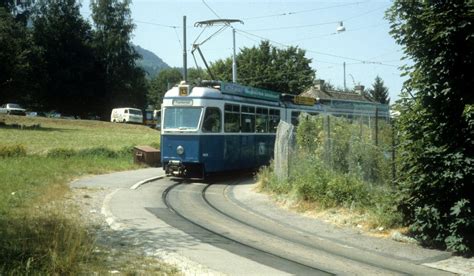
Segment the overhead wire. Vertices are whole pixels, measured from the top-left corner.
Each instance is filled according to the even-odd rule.
[[[168,28],[174,28],[172,29],[180,28],[182,27],[178,26],[162,24],[158,23],[150,22],[139,20],[134,19],[133,21],[136,22],[144,24],[147,24],[157,26]]]
[[[356,5],[369,1],[361,1],[359,2],[342,4],[330,6],[304,10],[289,12],[267,15],[252,17],[245,18],[242,20],[250,20],[266,18],[283,16],[294,15],[303,13],[307,13],[315,11],[323,10],[328,9],[342,7]]]
[[[325,34],[321,34],[316,36],[307,37],[299,39],[289,41],[288,43],[292,43],[297,42],[308,40],[325,37],[336,35],[338,35],[349,32],[354,32],[371,28],[377,28],[383,26],[379,24],[374,24],[376,25],[367,26],[354,29],[345,30],[344,32],[340,33],[336,31],[336,32],[329,33]]]
[[[364,60],[359,59],[355,58],[338,55],[323,52],[305,49],[302,49],[308,52],[313,53],[321,55],[333,57],[341,59],[348,60],[356,61],[360,64],[372,64],[383,65],[387,66],[398,67],[399,66],[389,64],[385,64],[380,62]],[[245,33],[245,34],[256,37],[260,38],[260,39],[269,41],[275,44],[281,45],[282,46],[286,48],[293,47],[267,38],[247,32],[242,30],[236,29],[236,31]]]
[[[221,19],[221,18],[208,4],[204,1],[206,0],[202,0],[202,3],[214,14],[217,18]]]
[[[326,22],[313,24],[301,25],[289,26],[283,27],[267,28],[259,29],[247,30],[250,31],[269,31],[278,30],[293,29],[304,28],[318,26],[334,24],[335,24],[341,21],[329,21],[331,22]]]
[[[291,26],[275,28],[270,28],[247,30],[235,29],[239,34],[255,42],[259,42],[251,37],[256,37],[262,40],[267,40],[273,43],[281,46],[287,48],[291,46],[248,32],[251,31],[266,31],[277,30],[302,28],[333,24],[342,21],[347,21],[369,14],[384,8],[386,7],[384,6],[338,21],[335,21],[312,24]],[[369,1],[362,1],[358,2],[317,8],[306,10],[296,11],[253,17],[244,18],[244,20],[251,20],[265,18],[300,14],[303,13],[307,13],[327,9],[357,5],[358,5]],[[397,65],[389,64],[377,61],[364,60],[317,51],[305,49],[308,52],[342,59],[356,61],[350,64],[373,64],[385,66],[398,67]],[[173,29],[180,45],[183,46],[176,29],[183,27],[178,26],[140,20],[139,20],[134,20],[135,22]],[[235,28],[230,25],[225,25],[215,32],[208,38],[199,44],[202,44],[211,38],[223,32],[226,27]],[[331,33],[323,35],[291,41],[289,42],[294,42],[334,35],[338,33]],[[204,0],[202,2],[217,18],[222,19],[213,8]],[[339,65],[339,63],[317,60],[318,62],[330,64]],[[204,32],[206,29],[205,27],[202,32],[199,34],[194,43],[196,43],[199,38]],[[356,31],[364,28],[358,28],[360,29],[348,30],[351,31]]]

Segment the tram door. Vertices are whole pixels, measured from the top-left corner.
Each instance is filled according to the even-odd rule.
[[[241,110],[241,133],[242,131],[241,140],[241,160],[240,160],[242,168],[252,168],[256,166],[255,153],[256,148],[255,143],[255,107],[242,105]]]

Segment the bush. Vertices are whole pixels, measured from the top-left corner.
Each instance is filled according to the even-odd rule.
[[[323,208],[344,207],[364,211],[375,215],[378,226],[398,226],[401,222],[401,216],[395,205],[396,198],[392,187],[388,185],[391,181],[391,172],[392,160],[385,155],[388,148],[386,143],[391,141],[391,132],[387,126],[380,138],[380,146],[375,146],[372,137],[372,131],[362,118],[357,118],[353,120],[328,116],[309,116],[301,115],[296,135],[296,155],[291,158],[289,168],[289,177],[287,181],[278,181],[274,174],[271,167],[261,169],[259,173],[260,184],[262,188],[278,193],[295,195],[297,199],[316,203]]]
[[[363,123],[363,118],[348,119],[330,116],[301,116],[296,136],[298,146],[298,150],[313,154],[322,162],[327,166],[338,173],[354,175],[369,183],[383,185],[391,183],[391,171],[392,166],[391,153],[391,130],[387,125],[381,123],[382,127],[379,130],[379,146],[376,146],[372,135],[373,130]]]
[[[473,215],[469,200],[463,199],[457,202],[450,210],[449,216],[444,213],[435,205],[427,205],[415,208],[415,216],[414,221],[409,228],[424,245],[434,247],[445,247],[449,250],[467,255],[474,246],[474,224]]]
[[[69,158],[74,156],[78,154],[77,153],[75,150],[71,149],[59,148],[55,148],[57,149],[52,149],[48,151],[47,155],[48,157],[57,158]]]
[[[87,157],[91,156],[96,157],[117,158],[119,156],[119,152],[114,151],[110,149],[102,147],[98,147],[94,148],[80,150],[78,153],[78,156],[84,157],[88,156]]]
[[[22,145],[0,145],[0,156],[1,158],[12,157],[17,157],[26,156],[26,148]]]
[[[59,158],[69,158],[77,156],[78,157],[95,157],[116,158],[131,155],[133,151],[133,146],[128,146],[116,151],[108,148],[102,147],[97,147],[78,150],[69,149],[65,148],[58,148],[50,150],[47,155],[48,157]]]

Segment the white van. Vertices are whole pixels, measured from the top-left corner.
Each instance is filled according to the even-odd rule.
[[[116,108],[112,110],[111,117],[111,122],[130,123],[137,123],[142,124],[143,122],[143,115],[141,110],[140,109],[132,108]]]

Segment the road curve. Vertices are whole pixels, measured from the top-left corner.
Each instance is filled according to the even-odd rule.
[[[386,275],[397,274],[442,274],[443,272],[391,257],[383,256],[349,246],[341,242],[332,241],[313,233],[307,232],[282,222],[270,219],[247,208],[241,207],[235,200],[231,200],[231,190],[239,184],[243,179],[234,180],[223,178],[225,179],[213,179],[208,183],[188,183],[178,182],[168,187],[162,194],[162,198],[169,209],[184,220],[209,232],[218,237],[255,251],[259,254],[263,254],[280,262],[286,262],[286,272],[293,274],[380,274]]]
[[[253,192],[254,182],[251,176],[239,174],[212,178],[205,182],[183,181],[166,177],[156,177],[161,171],[157,169],[146,169],[81,179],[73,183],[71,187],[103,190],[100,194],[107,194],[102,205],[102,213],[116,233],[146,255],[158,257],[176,266],[187,275],[267,275],[388,274],[420,274],[441,275],[445,272],[420,265],[448,258],[449,253],[423,249],[413,245],[398,243],[394,241],[368,237],[348,228],[338,228],[314,219],[310,219],[275,206],[268,196]],[[151,180],[139,185],[132,185],[145,178]]]

